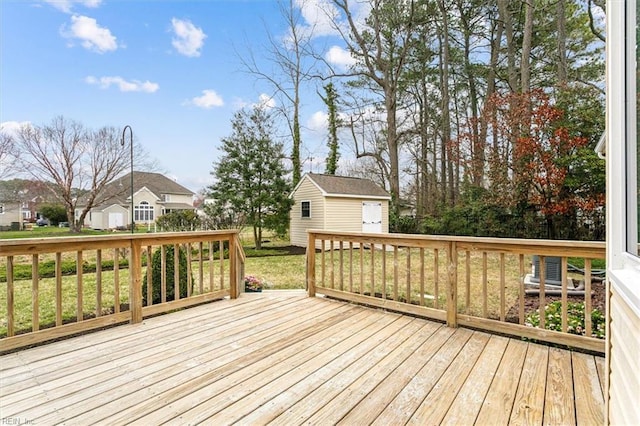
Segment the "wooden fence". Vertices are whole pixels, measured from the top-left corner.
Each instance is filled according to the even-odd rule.
[[[244,269],[244,254],[236,231],[216,231],[177,233],[128,234],[31,239],[0,240],[0,281],[4,284],[0,289],[0,352],[123,322],[140,323],[144,317],[227,297],[237,297]],[[154,256],[157,267],[154,273]]]
[[[340,299],[425,317],[445,322],[452,327],[463,326],[512,335],[604,353],[604,308],[594,309],[592,299],[604,300],[605,286],[603,280],[592,267],[592,259],[605,259],[605,243],[595,242],[511,239],[391,234],[371,234],[309,230],[308,235],[307,264],[307,287],[311,297],[318,293]],[[551,257],[560,259],[562,282],[550,287],[546,276],[547,264]],[[579,325],[574,322],[576,306],[584,312],[577,314],[585,319]],[[535,254],[539,263],[537,275],[532,272],[532,259]],[[552,297],[559,308],[557,313],[552,313]],[[313,247],[325,247],[316,252]],[[596,293],[603,296],[595,299]]]

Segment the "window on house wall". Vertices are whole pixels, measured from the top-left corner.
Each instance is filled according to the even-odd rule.
[[[154,220],[154,209],[152,205],[145,201],[141,201],[139,205],[135,206],[134,213],[134,221],[139,222],[148,222]]]
[[[304,218],[310,218],[311,216],[311,214],[310,201],[302,201],[301,204],[301,217]]]

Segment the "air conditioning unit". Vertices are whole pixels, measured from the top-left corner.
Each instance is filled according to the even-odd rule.
[[[561,257],[545,257],[545,285],[551,285],[562,286],[562,280]],[[540,260],[538,255],[532,256],[533,270],[533,275],[530,280],[532,283],[540,283]]]

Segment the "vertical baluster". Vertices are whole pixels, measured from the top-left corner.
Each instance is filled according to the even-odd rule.
[[[565,333],[567,332],[568,324],[568,299],[567,295],[568,287],[568,278],[567,274],[568,270],[568,264],[567,257],[563,256],[561,259],[561,267],[562,287],[561,294],[562,292],[561,301],[562,316],[561,321],[561,331]]]
[[[96,252],[96,317],[102,316],[102,250],[99,248]]]
[[[146,248],[147,266],[147,277],[146,275],[147,283],[147,293],[146,297],[147,301],[147,306],[153,305],[153,286],[158,283],[153,283],[153,269],[152,265],[153,257],[152,248],[149,244]]]
[[[519,274],[520,278],[519,295],[519,324],[523,325],[525,320],[524,305],[524,281],[525,273],[524,268],[525,270],[524,259],[524,254],[519,254]]]
[[[334,272],[335,268],[334,257],[334,241],[332,238],[330,241],[329,255],[330,257],[330,285],[331,289],[335,289],[335,276]]]
[[[592,264],[591,259],[585,259],[584,267],[585,275],[584,273],[585,281],[585,309],[584,313],[585,321],[585,335],[588,337],[592,337],[593,332],[592,327],[592,317],[591,319],[592,309],[591,291],[592,283],[591,276]]]
[[[469,250],[466,250],[465,255],[465,271],[466,275],[465,278],[466,287],[465,304],[465,313],[470,314],[471,290],[471,254]]]
[[[76,270],[77,292],[77,296],[76,317],[78,322],[83,321],[83,251],[77,251],[76,256]],[[130,272],[131,270],[131,264],[130,266]]]
[[[325,277],[326,275],[325,252],[326,244],[325,246],[325,241],[323,238],[321,241],[321,276],[320,280],[321,284],[321,287],[326,287]]]
[[[425,287],[425,265],[424,248],[421,247],[419,250],[420,256],[420,305],[423,306],[425,305],[424,299]]]
[[[63,299],[62,290],[62,252],[56,252],[55,261],[55,295],[56,317],[56,326],[62,326],[62,297]]]
[[[353,243],[351,240],[349,243],[349,292],[352,293],[353,291]]]
[[[360,257],[359,259],[360,263],[360,267],[359,294],[363,295],[364,291],[364,244],[360,241],[359,252]]]
[[[120,310],[120,276],[119,272],[120,270],[119,263],[120,255],[120,251],[117,247],[114,250],[114,312],[119,314]],[[151,270],[151,261],[149,256],[147,263],[148,272]],[[148,290],[151,286],[151,279],[148,279]],[[148,298],[148,303],[150,303],[151,298]]]
[[[7,336],[10,337],[14,336],[15,332],[14,299],[14,256],[7,256],[6,272],[7,278]]]
[[[394,244],[394,254],[393,256],[394,260],[393,264],[394,266],[393,275],[394,273],[393,284],[393,300],[397,301],[398,299],[398,283],[399,279],[398,264],[399,260],[398,259],[398,246]]]
[[[343,258],[343,244],[345,243],[341,240],[339,243],[339,280],[340,290],[344,292],[344,281],[343,272],[344,274],[343,263],[344,259]]]
[[[439,310],[439,249],[435,248],[434,251],[434,308]]]
[[[505,288],[506,284],[505,271],[505,253],[500,253],[500,321],[504,322],[506,317],[506,303]]]
[[[213,241],[209,241],[209,287],[207,291],[212,292],[214,288],[214,258],[215,260],[214,253],[214,243]]]
[[[539,272],[540,276],[539,293],[539,318],[540,316],[539,328],[545,329],[545,320],[546,322],[545,313],[545,308],[546,300],[545,302],[546,272],[546,260],[545,256],[540,255],[539,258]]]
[[[166,266],[166,249],[165,245],[161,245],[161,302],[164,303],[167,301],[167,287]]]
[[[382,277],[381,288],[382,298],[386,300],[387,299],[387,295],[386,284],[387,283],[386,276],[386,244],[382,244],[382,253],[381,251],[382,259],[382,268],[381,273]]]
[[[191,243],[186,243],[185,246],[187,258],[187,297],[191,297],[192,295],[192,248]]]
[[[371,297],[375,297],[375,244],[372,242],[370,247],[371,257],[370,282],[371,280],[370,286],[371,290],[370,291],[370,295]]]
[[[406,298],[406,303],[410,304],[412,299],[411,286],[411,247],[406,247],[406,295],[405,300]]]
[[[204,294],[204,262],[203,251],[204,247],[202,242],[201,240],[198,244],[198,261],[199,265],[198,269],[199,281],[199,292],[200,294]]]
[[[220,290],[223,290],[225,288],[224,283],[224,261],[225,257],[224,252],[224,241],[220,239],[219,243],[220,257],[219,255],[220,261],[219,270]],[[229,255],[229,259],[231,255],[231,253],[230,252]],[[230,245],[230,241],[229,239],[229,243]]]
[[[486,318],[488,317],[488,291],[487,287],[488,281],[487,276],[487,272],[488,267],[487,262],[487,252],[483,252],[482,257],[482,301],[483,317]]]
[[[174,277],[173,275],[174,283],[174,296],[173,300],[178,300],[181,298],[180,281],[180,244],[174,244],[173,249]]]
[[[32,257],[32,331],[39,331],[39,256],[35,253]]]

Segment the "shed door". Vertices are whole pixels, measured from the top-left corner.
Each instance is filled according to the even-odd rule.
[[[362,202],[362,232],[373,233],[382,233],[382,202]]]
[[[124,222],[123,215],[122,213],[109,213],[108,220],[109,222],[108,227],[109,229],[113,229],[124,226]]]

